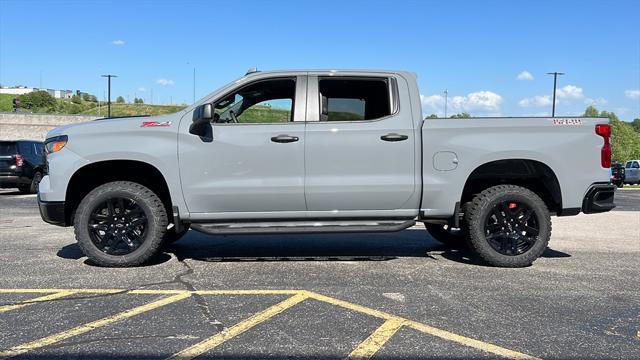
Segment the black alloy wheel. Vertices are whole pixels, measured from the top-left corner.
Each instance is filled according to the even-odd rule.
[[[516,201],[503,201],[496,204],[489,213],[486,219],[484,228],[487,241],[491,247],[501,254],[505,255],[514,256],[523,254],[530,250],[536,243],[540,232],[539,223],[534,210],[526,204]]]
[[[94,245],[101,251],[110,255],[123,255],[130,254],[141,246],[145,242],[148,226],[148,222],[146,214],[136,201],[130,198],[122,197],[112,197],[97,205],[91,212],[88,224],[89,235]]]

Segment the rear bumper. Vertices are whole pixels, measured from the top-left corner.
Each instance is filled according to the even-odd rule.
[[[17,175],[0,175],[0,188],[11,188],[16,187],[19,185],[30,184],[31,180],[29,178]]]
[[[52,202],[41,201],[38,195],[38,202],[40,214],[42,219],[46,222],[50,224],[61,226],[66,226],[64,206],[65,206],[65,202],[50,201]]]
[[[614,197],[616,186],[609,184],[593,184],[587,191],[582,204],[582,212],[586,214],[606,212],[615,208]]]

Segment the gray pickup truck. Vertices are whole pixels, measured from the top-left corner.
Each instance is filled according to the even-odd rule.
[[[614,186],[609,184],[608,171],[611,162],[610,127],[606,118],[485,118],[424,120],[415,73],[399,71],[306,71],[251,72],[173,115],[106,119],[59,127],[49,132],[45,143],[47,167],[39,187],[38,201],[42,218],[52,224],[75,227],[75,236],[83,252],[95,263],[105,266],[132,266],[144,263],[169,243],[177,240],[189,229],[209,234],[368,232],[400,231],[422,221],[433,238],[453,246],[467,246],[478,259],[489,265],[507,267],[528,266],[546,250],[551,234],[551,215],[562,216],[609,211],[614,207]]]

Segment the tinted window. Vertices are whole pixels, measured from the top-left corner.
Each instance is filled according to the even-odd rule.
[[[17,154],[17,147],[15,142],[0,142],[0,156],[13,155]]]
[[[284,123],[292,121],[294,100],[295,96],[295,81],[292,79],[275,79],[271,80],[261,81],[248,85],[218,101],[214,108],[214,122],[219,123]]]
[[[41,143],[34,143],[34,147],[35,155],[40,156],[43,154],[44,150],[44,145]]]
[[[640,164],[639,163],[634,161],[632,167],[635,168],[640,168]]]
[[[626,163],[625,167],[627,168],[631,168],[631,166],[632,162],[630,161]]]
[[[33,155],[33,144],[28,142],[20,142],[19,145],[20,153],[24,156],[29,156],[29,157]]]
[[[376,79],[354,79],[324,78],[319,80],[319,85],[321,113],[321,121],[345,121],[372,120],[384,117],[391,114],[391,109],[388,79],[384,78]]]

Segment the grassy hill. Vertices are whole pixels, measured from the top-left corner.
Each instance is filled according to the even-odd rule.
[[[56,99],[55,106],[47,108],[39,108],[29,109],[21,108],[19,112],[60,114],[72,114],[93,115],[106,116],[107,112],[107,107],[105,103],[100,103],[100,107],[97,102],[91,102],[83,101],[79,104],[74,103],[70,100],[64,99]],[[120,104],[112,103],[112,116],[150,115],[158,115],[174,113],[184,109],[186,105],[159,105],[137,104]],[[8,94],[0,94],[0,112],[9,112],[13,111],[12,104],[12,99],[16,96]]]

